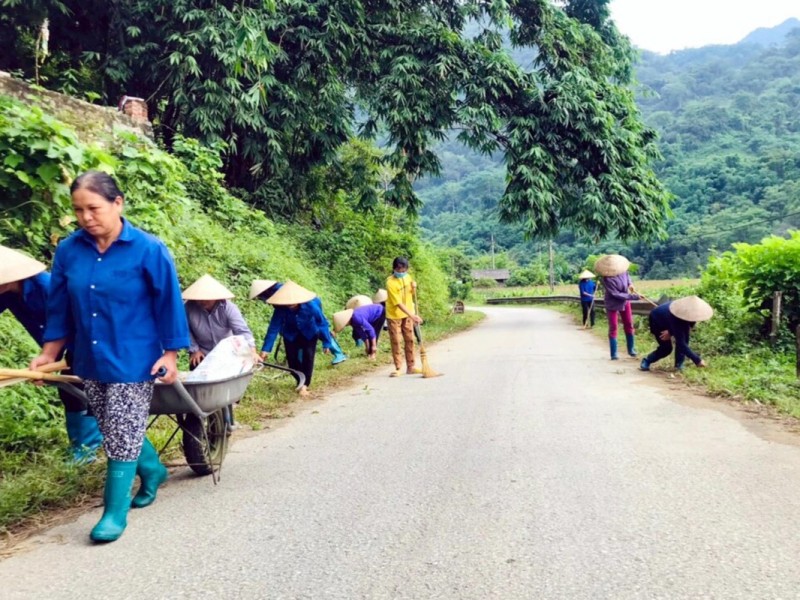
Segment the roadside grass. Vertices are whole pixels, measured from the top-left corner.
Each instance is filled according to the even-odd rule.
[[[766,344],[751,347],[747,352],[720,354],[704,350],[704,327],[701,322],[692,336],[692,348],[702,356],[709,366],[704,369],[696,368],[688,359],[683,372],[677,372],[673,366],[673,357],[667,357],[650,368],[656,374],[670,374],[682,379],[687,385],[699,387],[708,395],[748,403],[772,406],[780,412],[800,419],[800,382],[795,375],[795,355],[791,352],[776,351]],[[656,348],[657,344],[649,331],[646,317],[634,316],[637,335],[636,348],[641,358]],[[572,316],[577,324],[581,324],[581,310],[577,304],[565,303],[553,303],[545,307]],[[606,339],[607,323],[604,311],[596,311],[596,326],[590,330],[597,338]],[[684,287],[684,281],[676,281],[674,286],[667,286],[652,291],[663,292]],[[692,292],[683,288],[680,295]]]
[[[0,540],[8,547],[40,526],[50,523],[58,511],[83,504],[102,493],[105,470],[104,460],[81,467],[67,464],[66,434],[63,443],[56,447],[45,447],[34,453],[0,452]],[[248,431],[266,428],[271,420],[292,416],[294,407],[303,402],[294,391],[294,380],[288,375],[278,375],[279,371],[266,369],[253,379],[244,397],[235,410],[236,422]],[[338,387],[345,386],[355,377],[390,365],[392,361],[387,332],[380,335],[378,358],[374,362],[367,360],[362,348],[356,348],[347,328],[337,339],[350,358],[336,367],[330,365],[330,356],[318,352],[310,398],[319,398]],[[463,314],[452,314],[436,322],[425,323],[422,328],[423,341],[429,344],[472,327],[485,317],[481,312],[468,311]],[[159,449],[167,439],[172,427],[162,418],[147,434]],[[183,460],[180,441],[173,441],[164,457],[168,462]]]

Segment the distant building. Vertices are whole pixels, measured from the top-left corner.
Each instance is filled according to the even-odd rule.
[[[510,277],[510,273],[508,269],[490,269],[488,270],[471,270],[471,275],[473,280],[484,279],[494,279],[499,285],[504,285]]]

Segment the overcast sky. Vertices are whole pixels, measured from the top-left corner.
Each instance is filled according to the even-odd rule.
[[[773,27],[792,17],[800,18],[800,0],[612,0],[611,5],[612,16],[621,32],[629,36],[636,47],[661,53],[713,44],[735,44],[752,31],[760,27]]]

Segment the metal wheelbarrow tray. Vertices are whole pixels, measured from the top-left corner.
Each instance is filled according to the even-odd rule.
[[[236,376],[220,380],[204,382],[177,382],[173,384],[156,383],[150,409],[150,415],[160,415],[184,413],[190,413],[200,418],[206,417],[212,413],[239,401],[244,394],[255,371],[250,371]]]
[[[233,377],[212,381],[185,382],[177,381],[172,384],[156,383],[149,412],[153,417],[148,428],[163,416],[171,420],[177,425],[162,448],[161,453],[171,442],[178,432],[182,431],[182,445],[187,465],[198,475],[211,475],[216,484],[222,463],[228,449],[233,420],[233,405],[242,398],[256,370],[252,370]]]

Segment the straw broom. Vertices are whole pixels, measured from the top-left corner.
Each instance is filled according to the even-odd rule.
[[[33,380],[37,380],[57,382],[79,383],[83,382],[80,377],[69,375],[58,375],[42,371],[38,371],[23,369],[16,369],[0,368],[0,377],[11,378],[21,378]]]
[[[69,368],[65,360],[62,360],[57,362],[45,364],[40,366],[37,371],[45,373],[50,373]],[[12,375],[0,375],[0,387],[4,387],[25,381],[31,380],[29,379],[31,378]]]
[[[419,326],[415,325],[414,329],[419,342],[422,367],[422,378],[431,378],[444,375],[433,370],[428,363],[426,350],[422,338],[421,329]],[[414,301],[417,313],[419,315],[419,307],[417,298],[416,289],[414,289],[413,292]]]

